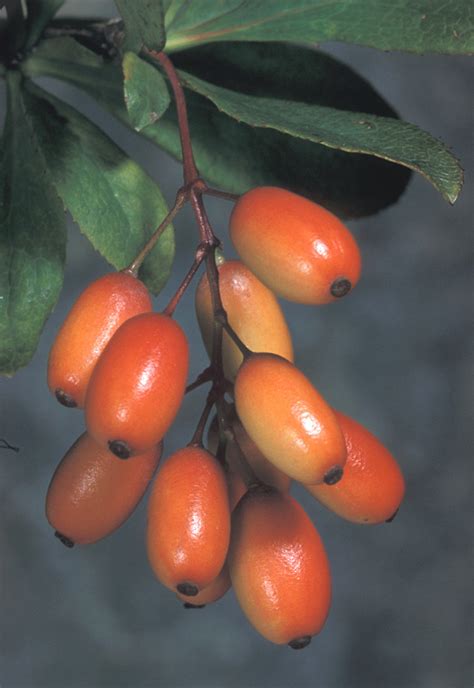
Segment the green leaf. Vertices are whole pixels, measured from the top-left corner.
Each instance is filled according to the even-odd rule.
[[[453,203],[462,185],[462,171],[455,159],[440,142],[413,126],[389,117],[395,113],[360,76],[334,59],[308,49],[279,45],[227,44],[198,49],[175,56],[176,62],[210,75],[215,80],[260,96],[226,90],[188,75],[184,81],[196,91],[212,100],[221,112],[198,97],[188,97],[191,130],[197,165],[206,179],[230,191],[240,193],[257,184],[273,184],[283,186],[314,199],[342,215],[359,216],[376,212],[397,199],[407,182],[407,173],[385,161],[392,161],[421,172]],[[59,76],[84,89],[123,121],[131,125],[119,98],[115,95],[114,77],[108,72],[108,90],[104,89],[99,62],[92,71],[82,51],[68,49],[70,61],[77,60],[71,69],[66,65],[62,74],[41,54],[41,46],[26,65],[29,72]],[[170,107],[158,124],[146,128],[142,133],[179,159],[180,150],[174,110]],[[285,93],[296,102],[282,100]],[[84,62],[84,72],[81,76],[80,60]]]
[[[8,107],[0,157],[0,373],[10,375],[29,362],[34,353],[45,322],[56,302],[62,285],[66,240],[66,222],[64,212],[49,175],[45,160],[38,147],[35,134],[26,114],[21,85],[21,75],[17,72],[9,72],[7,77],[8,95]]]
[[[166,37],[164,27],[164,13],[161,0],[115,0],[118,10],[124,21],[125,25],[125,41],[123,47],[124,51],[140,52],[143,46],[155,50],[160,51],[164,46]]]
[[[42,151],[47,159],[51,174],[59,194],[73,218],[94,246],[114,267],[121,269],[130,263],[167,213],[167,207],[158,187],[151,178],[96,126],[73,108],[29,82],[24,96]],[[159,293],[169,276],[174,254],[174,235],[171,225],[165,231],[143,265],[140,276],[154,293]]]
[[[50,21],[64,3],[64,0],[27,0],[27,36],[25,48],[29,49],[36,44],[45,28]]]
[[[170,98],[166,82],[158,69],[142,60],[132,52],[127,52],[124,57],[122,64],[124,76],[124,91],[125,101],[131,122],[136,130],[140,131],[158,120],[170,105]]]
[[[201,174],[211,183],[238,195],[257,185],[268,184],[284,187],[313,199],[345,217],[369,215],[396,201],[408,181],[409,173],[405,168],[365,155],[349,154],[288,136],[271,129],[257,129],[237,122],[218,111],[208,100],[189,91],[187,97],[194,152]],[[220,44],[188,51],[174,57],[185,65],[187,57],[218,80],[218,63],[222,63],[222,71],[238,88],[245,89],[250,82],[260,92],[278,96],[277,88],[288,88],[292,97],[301,100],[306,92],[309,98],[323,97],[341,108],[357,96],[367,101],[376,113],[387,114],[394,113],[365,81],[347,67],[330,57],[308,49],[272,44]],[[132,126],[123,102],[120,71],[69,38],[44,41],[23,65],[25,72],[32,76],[46,75],[61,78],[82,89],[127,125]],[[182,156],[175,112],[172,105],[157,124],[144,129],[141,133],[178,159]],[[280,58],[286,66],[283,74],[277,63]],[[232,63],[240,60],[241,68]],[[278,87],[280,75],[284,84]]]
[[[126,111],[123,96],[123,76],[121,70],[115,65],[105,62],[103,58],[85,47],[69,36],[43,40],[32,54],[21,65],[21,69],[24,74],[32,78],[45,75],[64,80],[69,82],[88,92],[92,91],[98,101],[105,106],[112,103],[114,107]]]
[[[184,72],[179,73],[184,84],[211,100],[219,110],[238,121],[254,127],[271,128],[291,136],[307,140],[351,153],[364,153],[397,163],[419,172],[438,189],[449,202],[454,203],[462,189],[463,173],[457,160],[442,143],[414,125],[393,118],[376,116],[367,113],[346,111],[328,107],[272,98],[254,97],[213,85]]]
[[[163,7],[165,14],[165,28],[167,29],[173,22],[176,16],[188,2],[188,0],[162,0]]]
[[[196,45],[219,41],[285,41],[299,43],[321,43],[327,41],[339,41],[359,44],[385,50],[400,50],[418,53],[430,52],[460,54],[474,52],[473,9],[470,0],[390,0],[386,2],[379,0],[260,0],[222,0],[218,3],[213,0],[201,0],[197,2],[188,2],[169,27],[166,45],[167,53]]]

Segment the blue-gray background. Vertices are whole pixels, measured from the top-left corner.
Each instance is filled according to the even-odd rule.
[[[343,522],[316,504],[302,489],[293,489],[319,528],[331,559],[335,598],[326,628],[302,653],[269,644],[248,625],[232,594],[205,610],[187,611],[153,577],[144,554],[144,503],[118,532],[96,545],[67,551],[53,536],[44,516],[44,495],[56,464],[83,428],[82,413],[61,408],[49,394],[45,382],[46,360],[54,335],[76,295],[109,268],[71,224],[65,285],[57,308],[47,324],[32,364],[11,379],[0,380],[0,436],[21,447],[19,455],[1,450],[1,688],[114,688],[119,686],[169,688],[353,688],[467,688],[472,685],[472,488],[469,374],[473,363],[469,353],[472,312],[470,269],[472,254],[472,70],[468,58],[416,57],[331,44],[327,49],[361,71],[405,117],[445,140],[462,160],[467,172],[466,188],[453,209],[424,181],[416,176],[399,204],[374,217],[351,223],[363,251],[364,277],[350,298],[320,309],[284,304],[294,336],[297,363],[332,403],[370,427],[397,456],[407,478],[407,495],[399,516],[391,525],[360,527]],[[90,113],[159,182],[169,202],[181,180],[179,167],[162,153],[125,130],[79,93],[49,81],[43,82]],[[192,259],[193,219],[186,209],[176,221],[177,257],[172,280],[155,305],[162,308]],[[195,391],[186,401],[165,445],[168,454],[190,437],[203,396]],[[176,312],[192,343],[192,376],[206,364],[189,293]],[[226,232],[229,203],[210,200],[208,206],[216,229],[231,254]],[[114,10],[111,2],[68,2],[65,9],[84,12]]]

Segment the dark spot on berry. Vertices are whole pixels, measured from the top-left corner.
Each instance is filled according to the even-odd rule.
[[[200,609],[205,607],[207,605],[203,604],[197,605],[187,602],[186,601],[183,605],[184,608],[187,609]]]
[[[199,591],[197,587],[198,586],[196,586],[188,582],[178,583],[177,588],[178,592],[184,595],[189,596],[193,596],[197,595]]]
[[[59,539],[62,544],[68,548],[70,548],[74,547],[74,542],[58,531],[55,531],[54,535]]]
[[[327,471],[324,477],[324,483],[328,485],[333,485],[340,481],[343,475],[343,471],[342,467],[336,465]]]
[[[399,509],[397,509],[393,514],[391,517],[386,520],[386,523],[389,523],[393,521],[397,515],[399,511]]]
[[[69,408],[73,408],[77,407],[76,401],[67,393],[60,389],[56,389],[55,392],[56,399],[64,406]]]
[[[289,647],[296,650],[302,649],[309,645],[311,641],[311,636],[302,636],[302,637],[294,639],[288,643]]]
[[[331,284],[330,291],[331,295],[337,298],[340,298],[344,296],[351,290],[352,286],[351,282],[347,279],[343,278],[338,278]]]
[[[127,443],[123,441],[119,440],[112,440],[114,441],[109,441],[108,445],[111,452],[116,456],[121,459],[128,459],[131,455],[131,451]]]

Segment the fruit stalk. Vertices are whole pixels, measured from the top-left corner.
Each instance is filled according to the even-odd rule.
[[[194,261],[186,274],[177,290],[163,311],[164,314],[172,317],[177,306],[192,280],[195,274],[204,260],[209,250],[207,245],[200,244],[196,251]]]
[[[193,155],[186,104],[184,93],[176,71],[169,57],[165,53],[147,49],[147,52],[152,58],[159,62],[166,74],[172,87],[176,105],[181,144],[183,156],[183,167],[184,183],[189,184],[196,180],[199,176]]]

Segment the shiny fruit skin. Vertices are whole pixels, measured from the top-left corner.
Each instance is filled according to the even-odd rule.
[[[292,643],[300,639],[306,639],[305,645],[323,627],[329,611],[331,596],[331,579],[328,560],[323,543],[316,529],[303,509],[290,495],[266,486],[253,488],[241,499],[232,515],[232,534],[228,557],[229,569],[233,587],[240,605],[251,623],[265,638],[277,644]]]
[[[262,482],[282,491],[286,492],[290,489],[291,481],[288,475],[282,472],[265,457],[250,437],[237,417],[232,426],[238,446],[231,442],[228,447],[227,454],[227,459],[232,466],[237,470],[239,465],[239,447],[258,479]]]
[[[227,561],[226,561],[218,576],[207,586],[198,592],[197,596],[189,597],[178,592],[177,597],[188,606],[198,607],[213,603],[222,598],[231,587],[231,583]],[[230,511],[233,510],[241,498],[246,493],[247,488],[242,478],[239,473],[227,465],[224,471],[228,488],[229,504]],[[215,417],[209,428],[208,437],[208,449],[211,454],[215,455],[218,445],[218,428],[217,417]]]
[[[152,303],[148,290],[141,281],[125,272],[117,272],[105,275],[93,282],[82,292],[64,321],[56,337],[50,352],[48,366],[48,385],[51,391],[64,405],[83,407],[87,388],[92,372],[105,347],[119,326],[132,316],[152,310]]]
[[[170,317],[157,313],[145,313],[134,317],[125,322],[117,331],[105,349],[97,364],[90,381],[85,407],[87,429],[94,438],[105,447],[114,442],[124,442],[132,455],[144,452],[161,440],[175,418],[183,399],[188,371],[189,352],[186,338],[180,326]]]
[[[346,449],[343,435],[334,413],[328,404],[305,376],[292,364],[280,357],[270,354],[251,354],[240,368],[235,384],[235,398],[237,413],[245,430],[266,458],[288,476],[306,484],[322,483],[334,470],[340,471],[346,460]]]
[[[339,411],[334,411],[345,438],[348,457],[341,480],[335,486],[318,485],[306,486],[312,495],[329,509],[345,519],[359,524],[377,524],[391,519],[398,509],[404,497],[405,483],[401,470],[396,460],[384,445],[365,427]]]
[[[219,265],[219,286],[224,309],[226,310],[229,323],[246,346],[252,351],[275,353],[293,362],[293,349],[291,336],[282,311],[275,296],[241,261],[231,260]],[[212,354],[213,328],[213,315],[211,295],[207,275],[204,274],[196,291],[195,303],[197,316],[202,336],[209,356]],[[243,360],[242,354],[225,331],[223,337],[223,357],[224,373],[227,379],[234,380],[237,372]]]
[[[158,464],[161,454],[161,445],[133,458],[129,461],[122,461],[94,441],[88,433],[83,433],[67,452],[56,469],[49,486],[46,501],[46,516],[52,527],[68,539],[77,544],[87,544],[95,542],[105,537],[120,527],[131,514],[142,498]]]
[[[202,606],[216,602],[224,596],[232,586],[227,563],[226,561],[223,567],[217,577],[206,587],[199,591],[197,595],[190,597],[177,592],[177,598],[187,605],[198,606]]]
[[[345,225],[333,214],[317,204],[289,191],[274,187],[258,187],[242,195],[235,205],[230,220],[230,233],[231,239],[241,259],[259,279],[277,294],[291,301],[307,304],[324,304],[335,300],[354,287],[360,277],[361,257],[356,241]]]
[[[227,555],[230,535],[230,510],[225,474],[218,461],[206,450],[198,447],[188,446],[169,457],[155,479],[148,504],[147,545],[148,558],[155,575],[166,587],[185,594],[193,602],[192,597],[210,584],[219,575]],[[197,592],[187,593],[186,585]]]

